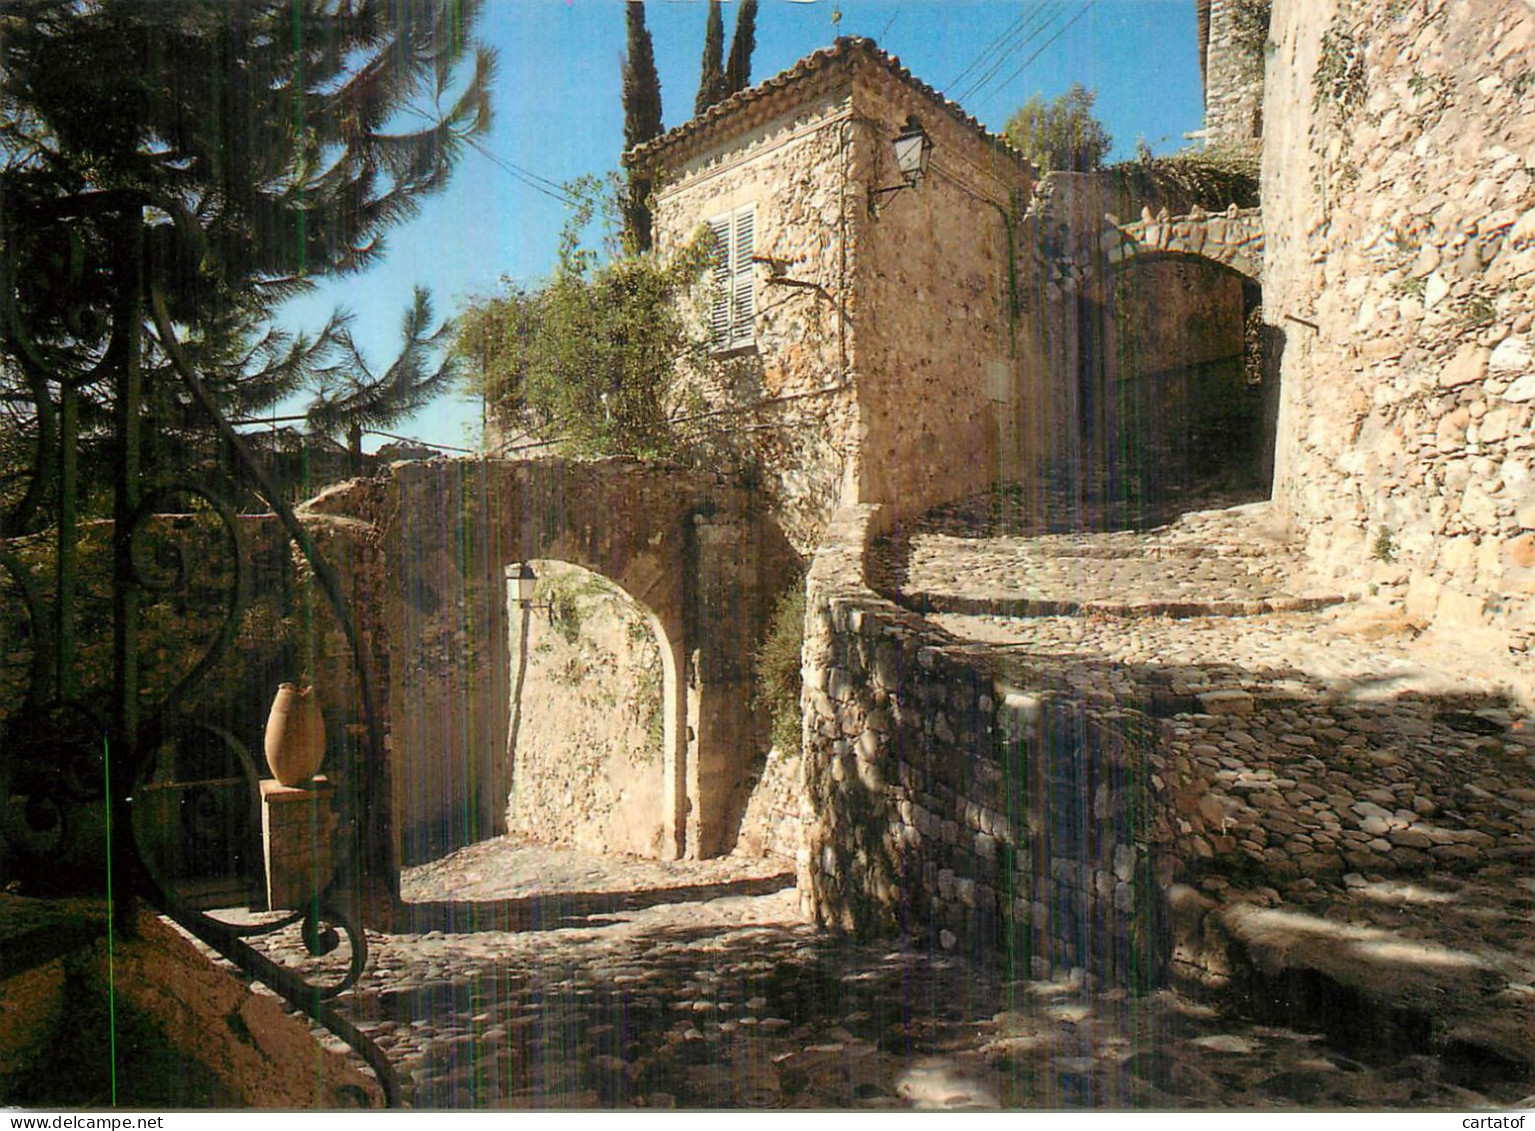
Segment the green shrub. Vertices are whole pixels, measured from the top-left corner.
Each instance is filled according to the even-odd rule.
[[[1184,150],[1167,156],[1156,156],[1143,149],[1136,160],[1118,163],[1107,168],[1115,195],[1110,208],[1117,215],[1130,220],[1143,205],[1154,212],[1165,206],[1171,215],[1186,215],[1196,206],[1215,213],[1234,203],[1241,209],[1259,205],[1259,155],[1233,146]]]
[[[576,644],[589,611],[587,602],[605,597],[611,592],[609,585],[599,577],[574,573],[540,577],[535,588],[534,604],[548,603],[550,622],[567,643]]]
[[[574,457],[625,455],[643,458],[678,458],[679,441],[668,413],[669,396],[680,365],[708,366],[708,343],[686,317],[687,301],[710,261],[711,243],[700,237],[666,263],[653,253],[622,255],[600,264],[596,253],[580,248],[579,235],[600,203],[592,195],[598,186],[582,183],[571,188],[586,200],[564,233],[555,274],[539,286],[527,287],[510,282],[504,295],[474,301],[458,320],[453,350],[478,377],[489,411],[506,435],[533,439]]]
[[[781,752],[799,753],[802,721],[800,705],[801,681],[800,672],[806,597],[802,580],[798,580],[779,600],[773,611],[765,636],[755,653],[756,671],[756,689],[753,708],[768,715],[772,742]]]

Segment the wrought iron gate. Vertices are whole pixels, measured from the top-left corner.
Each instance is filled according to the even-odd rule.
[[[117,922],[130,923],[136,901],[146,902],[350,1044],[379,1076],[388,1103],[399,1102],[399,1085],[380,1049],[335,1009],[335,998],[356,984],[366,968],[367,944],[357,900],[361,877],[372,875],[389,891],[391,870],[378,864],[383,739],[363,644],[337,574],[196,372],[161,295],[141,272],[143,221],[137,204],[125,212],[117,269],[126,279],[101,338],[110,343],[89,368],[62,372],[30,336],[16,287],[14,256],[0,255],[0,331],[13,381],[30,402],[9,409],[33,450],[29,466],[13,467],[12,485],[0,508],[0,748],[0,826],[13,857],[107,890]],[[252,873],[259,868],[258,768],[244,740],[255,737],[204,708],[209,681],[229,662],[240,626],[252,608],[251,551],[231,493],[242,476],[271,508],[289,547],[307,563],[314,589],[341,626],[355,679],[355,715],[335,731],[351,742],[352,788],[336,790],[341,832],[337,868],[305,907],[254,914]],[[227,453],[226,475],[200,468],[146,476],[141,456],[151,434],[141,362],[147,334],[184,402]],[[331,957],[331,971],[323,976],[285,964],[252,944],[258,937],[298,927],[310,955]],[[87,435],[95,451],[109,452],[110,474],[82,470],[80,454]],[[179,616],[203,631],[167,650],[167,625]],[[97,410],[87,425],[82,408]]]

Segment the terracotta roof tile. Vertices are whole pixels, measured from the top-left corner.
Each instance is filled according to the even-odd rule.
[[[682,145],[693,151],[712,140],[729,135],[730,130],[743,122],[747,110],[821,73],[863,59],[878,66],[943,108],[953,119],[976,134],[983,141],[1020,162],[1027,160],[1001,136],[990,133],[957,103],[949,99],[902,67],[898,58],[880,50],[872,39],[861,37],[841,37],[830,46],[811,53],[786,70],[711,107],[705,113],[623,154],[622,161],[627,166],[656,164],[664,154]]]

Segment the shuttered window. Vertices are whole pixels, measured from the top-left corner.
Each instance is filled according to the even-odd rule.
[[[720,352],[753,346],[754,342],[754,296],[753,289],[754,205],[749,204],[709,221],[714,236],[715,258],[712,275],[711,302],[709,314],[711,337],[714,350]]]

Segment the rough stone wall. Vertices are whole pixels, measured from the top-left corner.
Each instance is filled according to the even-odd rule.
[[[768,753],[747,798],[735,851],[746,858],[771,856],[792,862],[798,858],[806,813],[803,780],[802,758],[799,751],[787,751],[774,747]]]
[[[1259,146],[1263,133],[1264,46],[1270,15],[1270,0],[1210,0],[1208,39],[1205,46],[1205,99],[1204,136],[1206,146]]]
[[[1172,819],[1154,732],[1111,709],[1091,709],[1024,689],[865,587],[862,557],[878,508],[848,507],[834,521],[808,579],[804,753],[809,816],[800,861],[800,892],[807,914],[831,928],[861,932],[900,931],[927,936],[946,948],[962,945],[983,960],[1050,968],[1083,965],[1147,984],[1158,978],[1167,955],[1162,889],[1171,876]]]
[[[542,580],[535,601],[556,603],[553,617],[536,608],[529,613],[526,638],[514,613],[512,628],[513,666],[521,664],[516,652],[526,645],[527,665],[520,696],[514,691],[515,748],[511,750],[511,791],[507,806],[507,830],[541,841],[571,844],[593,851],[659,857],[663,839],[662,674],[660,647],[646,615],[617,589],[584,571],[541,560],[533,565]]]
[[[852,333],[848,316],[855,245],[851,232],[863,199],[846,173],[850,145],[847,90],[831,89],[788,114],[762,124],[668,171],[655,203],[655,244],[662,254],[671,254],[697,236],[710,218],[754,202],[756,254],[782,265],[781,277],[793,283],[772,282],[775,269],[758,265],[755,291],[757,349],[726,356],[722,379],[705,381],[691,376],[685,386],[717,414],[700,423],[709,440],[755,473],[796,550],[807,554],[840,499],[856,446],[857,411],[848,382]]]
[[[0,919],[9,960],[0,979],[0,1103],[30,1109],[122,1106],[135,1109],[238,1108],[331,1109],[382,1105],[382,1089],[356,1058],[337,1052],[271,994],[258,994],[179,930],[152,914],[138,914],[131,935],[119,931],[109,947],[105,909],[78,903],[63,910],[55,903],[6,896]]]
[[[1263,209],[1269,233],[1264,317],[1284,336],[1275,495],[1325,569],[1402,602],[1412,617],[1496,630],[1490,641],[1528,651],[1535,610],[1535,247],[1535,118],[1531,113],[1530,59],[1535,52],[1535,10],[1524,0],[1395,4],[1276,0],[1272,36],[1277,44],[1266,89]]]
[[[885,504],[898,516],[914,517],[932,506],[985,489],[994,481],[1022,479],[1033,469],[1032,443],[1020,444],[1014,421],[1039,411],[1041,373],[1027,370],[1017,342],[1022,330],[1011,293],[1025,259],[1011,231],[1033,181],[1028,164],[935,109],[930,100],[883,68],[871,66],[857,71],[852,98],[857,118],[855,180],[872,189],[900,183],[890,142],[914,115],[932,138],[929,172],[918,187],[881,198],[877,217],[863,221],[855,306],[855,370],[863,429],[855,502]]]

